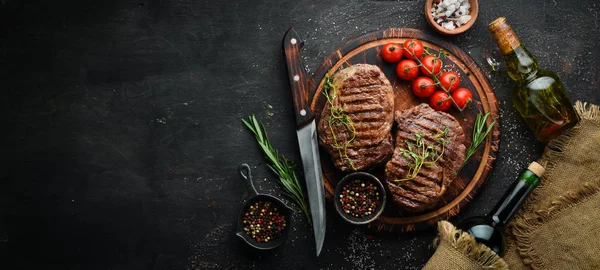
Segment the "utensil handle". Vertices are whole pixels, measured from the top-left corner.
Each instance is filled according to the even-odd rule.
[[[244,180],[245,183],[249,194],[249,196],[254,196],[258,195],[258,194],[253,184],[252,179],[250,166],[248,164],[244,163],[245,164],[241,164],[238,168],[238,171]]]
[[[308,101],[308,75],[302,63],[301,52],[304,43],[292,26],[285,34],[283,42],[283,47],[286,60],[288,75],[293,95],[296,120],[297,126],[301,126],[313,119],[314,115],[309,106]]]

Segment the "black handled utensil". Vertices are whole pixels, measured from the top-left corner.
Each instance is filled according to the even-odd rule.
[[[310,108],[308,100],[308,75],[302,63],[301,53],[301,49],[304,43],[292,27],[284,35],[283,45],[291,88],[293,96],[297,128],[297,135],[307,189],[312,221],[316,244],[316,254],[319,255],[323,246],[325,235],[326,223],[324,186],[322,180],[322,173],[317,140],[316,124],[314,115]]]
[[[285,242],[288,236],[291,225],[292,218],[291,214],[292,210],[283,203],[282,201],[275,197],[267,194],[259,194],[255,188],[252,181],[251,170],[248,164],[241,164],[238,169],[239,172],[247,187],[249,198],[241,211],[238,220],[236,235],[249,245],[254,248],[261,250],[268,250],[273,249]],[[249,210],[252,205],[258,201],[271,202],[273,205],[285,219],[287,224],[277,239],[267,242],[258,242],[247,233],[244,230],[244,225],[243,221],[245,213]]]

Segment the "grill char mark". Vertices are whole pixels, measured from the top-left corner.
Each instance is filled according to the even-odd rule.
[[[395,120],[398,124],[398,131],[396,135],[396,147],[393,157],[386,165],[386,182],[393,194],[393,201],[399,206],[410,211],[421,211],[435,206],[445,191],[447,186],[452,182],[453,172],[457,170],[464,160],[464,133],[459,123],[452,116],[445,113],[435,111],[426,104],[422,104],[400,112],[396,112]],[[430,167],[422,167],[415,179],[395,183],[394,179],[403,179],[409,171],[408,165],[412,162],[412,158],[405,157],[400,153],[400,149],[407,149],[405,140],[415,144],[414,134],[420,133],[424,135],[424,142],[434,147],[435,151],[441,153],[442,145],[436,135],[444,131],[447,126],[449,130],[445,138],[451,139],[444,147],[444,153],[440,158],[437,163]]]
[[[345,152],[340,156],[339,150],[331,146],[336,141],[340,144],[348,142],[351,137],[345,126],[329,126],[328,117],[322,117],[318,125],[319,143],[328,151],[334,162],[335,167],[343,171],[365,170],[384,163],[391,158],[393,151],[391,129],[393,122],[394,94],[390,83],[385,76],[377,66],[365,64],[357,64],[337,72],[333,77],[334,93],[337,98],[333,101],[335,107],[342,108],[346,114],[352,121],[356,132],[354,138],[348,145]],[[330,104],[325,105],[323,116],[327,116],[330,109]],[[348,160],[352,161],[353,168]],[[336,136],[334,141],[333,134]]]

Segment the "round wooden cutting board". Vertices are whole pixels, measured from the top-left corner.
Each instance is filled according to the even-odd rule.
[[[349,41],[329,55],[315,73],[309,83],[309,94],[311,98],[311,108],[316,115],[318,122],[326,101],[322,88],[323,80],[328,75],[332,75],[337,71],[354,64],[365,63],[379,66],[393,86],[395,97],[395,110],[403,110],[428,101],[424,99],[418,99],[413,95],[408,82],[398,79],[395,74],[396,63],[388,63],[382,60],[380,54],[382,46],[389,42],[403,43],[407,39],[414,38],[419,39],[433,54],[444,48],[450,55],[443,60],[443,71],[451,70],[457,72],[462,80],[460,86],[470,89],[473,95],[473,102],[463,115],[453,108],[449,112],[459,121],[464,130],[466,139],[465,146],[470,146],[473,126],[478,112],[489,112],[488,125],[496,121],[492,132],[480,146],[478,150],[448,188],[437,205],[431,209],[415,213],[407,212],[394,205],[390,198],[383,214],[368,226],[381,231],[410,231],[431,228],[436,222],[456,215],[473,197],[485,181],[493,165],[498,148],[500,132],[498,120],[499,114],[498,105],[491,86],[483,73],[473,59],[456,46],[415,29],[399,28],[392,28],[366,34]],[[335,168],[329,154],[321,147],[321,159],[326,195],[330,203],[337,183],[345,174]],[[384,170],[381,166],[370,171],[385,183]]]

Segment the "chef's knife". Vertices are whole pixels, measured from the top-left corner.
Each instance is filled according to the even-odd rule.
[[[320,253],[324,242],[326,224],[325,215],[325,198],[317,139],[315,119],[313,112],[310,110],[308,100],[308,75],[302,63],[301,52],[304,43],[292,27],[286,33],[283,42],[284,51],[287,62],[287,68],[293,96],[297,128],[297,134],[303,167],[312,219],[313,228],[315,236],[317,257]]]

